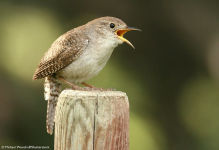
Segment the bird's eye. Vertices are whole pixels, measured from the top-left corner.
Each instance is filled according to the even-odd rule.
[[[114,28],[115,26],[115,24],[114,23],[110,23],[110,28]]]

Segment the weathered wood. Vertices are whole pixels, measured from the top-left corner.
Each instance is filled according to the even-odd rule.
[[[80,91],[66,90],[61,93],[59,98],[56,110],[55,123],[55,136],[54,149],[57,150],[129,150],[129,104],[128,99],[125,93],[117,91]]]

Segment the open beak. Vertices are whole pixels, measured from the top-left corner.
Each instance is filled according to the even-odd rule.
[[[123,36],[126,32],[135,30],[140,31],[142,30],[136,28],[130,27],[126,27],[128,28],[119,29],[115,31],[115,32],[120,40],[124,41],[125,42],[129,45],[134,49],[136,48],[132,45],[132,43],[128,41],[128,40],[123,37]]]

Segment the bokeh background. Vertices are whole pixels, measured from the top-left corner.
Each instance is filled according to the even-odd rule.
[[[128,45],[124,44],[116,48],[108,64],[98,76],[89,82],[99,87],[114,88],[128,93],[130,104],[130,150],[219,150],[219,5],[218,0],[187,0],[183,1],[175,0],[110,0],[106,1],[98,0],[87,1],[63,0],[1,0],[0,5],[0,145],[49,145],[53,150],[53,136],[48,135],[45,128],[46,110],[46,102],[43,97],[43,81],[33,81],[32,76],[40,59],[51,44],[58,36],[69,30],[95,18],[103,16],[115,16],[124,20],[128,25],[140,28],[143,32],[130,32],[125,36],[137,47],[134,51]]]

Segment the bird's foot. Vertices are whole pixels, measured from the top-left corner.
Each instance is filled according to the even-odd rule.
[[[110,89],[98,88],[83,82],[82,85],[86,86],[85,87],[81,87],[77,85],[73,84],[71,84],[73,90],[88,91],[115,91],[115,89]]]
[[[73,90],[86,91],[116,91],[116,89],[108,88],[110,89],[99,88],[95,87],[84,82],[80,83],[86,87],[81,87],[75,84],[68,81],[61,77],[59,77],[59,79],[67,84],[72,87]]]
[[[83,90],[90,91],[116,91],[116,89],[108,88],[106,89],[102,88],[98,88],[88,84],[84,82],[80,83],[86,87],[82,87],[85,89]]]
[[[103,88],[91,87],[93,88],[87,87],[82,87],[82,90],[87,91],[116,91],[116,89],[106,88],[108,89]]]

